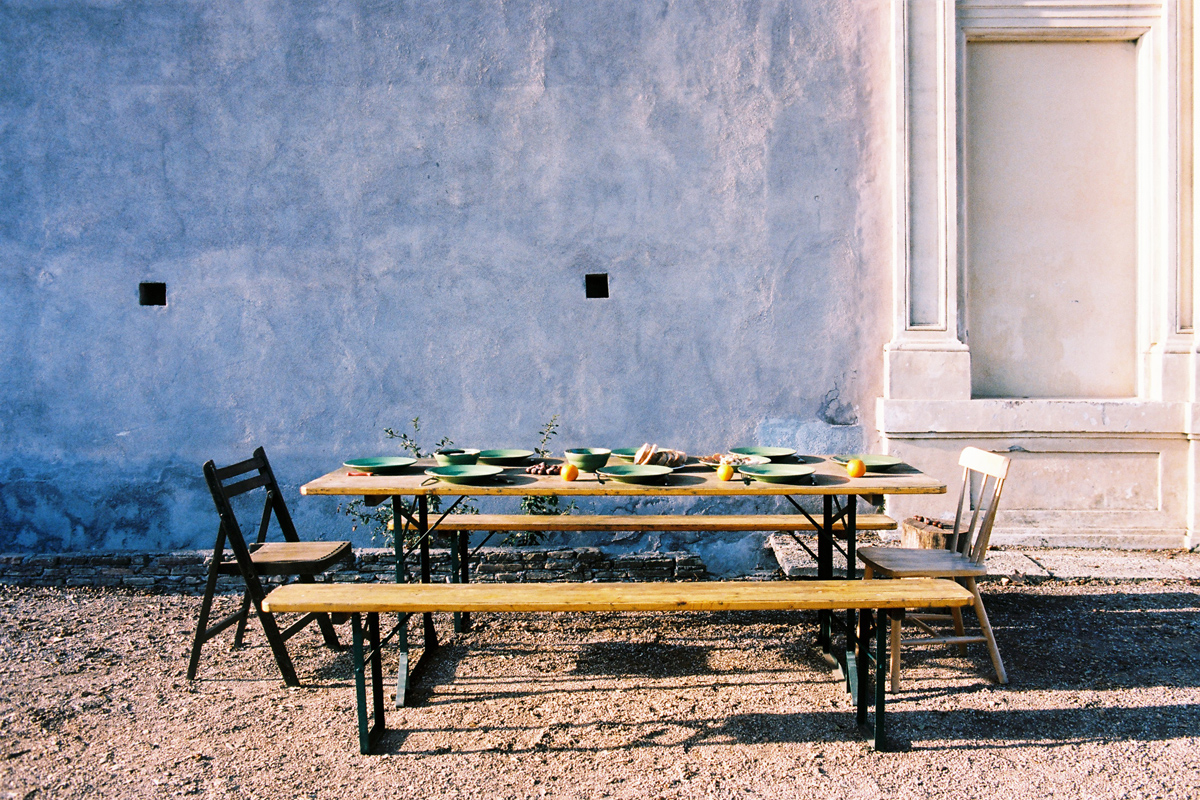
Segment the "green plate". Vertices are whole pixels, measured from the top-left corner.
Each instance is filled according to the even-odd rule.
[[[535,454],[532,450],[514,449],[492,449],[481,451],[478,455],[478,461],[483,464],[502,466],[522,466]]]
[[[753,446],[751,447],[739,447],[731,448],[729,452],[736,454],[751,456],[759,456],[767,458],[772,461],[780,460],[792,456],[797,452],[793,449],[778,447]]]
[[[815,468],[811,466],[794,464],[764,464],[762,465],[745,465],[738,468],[739,473],[767,483],[811,483]]]
[[[629,447],[625,448],[612,449],[612,455],[623,461],[632,462],[639,448],[637,447]]]
[[[351,460],[344,462],[344,466],[352,470],[368,472],[374,474],[386,475],[399,473],[406,467],[416,463],[416,459],[409,457],[372,457]]]
[[[882,455],[858,454],[832,456],[831,459],[835,462],[844,465],[851,459],[859,459],[863,461],[868,471],[885,471],[890,469],[903,463],[901,459],[892,456]]]
[[[612,479],[620,482],[636,484],[652,484],[663,483],[668,475],[673,472],[672,468],[656,465],[620,464],[601,468],[595,471],[597,476]]]
[[[425,470],[426,475],[454,484],[471,484],[489,481],[504,471],[500,466],[478,465],[451,465],[434,467]]]

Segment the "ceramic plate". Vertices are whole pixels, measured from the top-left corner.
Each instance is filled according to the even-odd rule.
[[[868,471],[885,471],[901,464],[902,460],[896,457],[884,455],[856,454],[844,455],[834,456],[830,459],[838,463],[844,465],[851,459],[859,459],[863,461]]]
[[[481,451],[478,456],[478,461],[483,464],[502,466],[523,466],[534,455],[534,451],[518,449],[493,449]]]
[[[478,449],[448,448],[448,449],[436,451],[434,455],[435,460],[439,466],[462,465],[470,465],[476,463],[480,452]]]
[[[644,465],[620,464],[601,468],[596,471],[597,476],[611,479],[626,483],[641,484],[648,484],[663,483],[668,475],[673,472],[672,468],[655,465]]]
[[[399,473],[406,467],[416,463],[416,459],[409,457],[376,457],[356,459],[344,462],[344,466],[352,470],[384,475]]]
[[[764,464],[742,466],[737,469],[739,473],[753,478],[757,480],[772,483],[811,483],[812,478],[815,468],[811,466],[790,464]]]
[[[734,454],[727,454],[738,459],[737,463],[731,464],[736,468],[737,466],[766,464],[770,462],[769,458],[761,456],[757,456]],[[716,469],[723,462],[712,460],[708,458],[699,458],[699,463],[709,468]]]
[[[770,447],[755,446],[751,447],[743,447],[731,448],[730,452],[738,455],[757,456],[766,458],[772,461],[780,460],[792,456],[797,452],[793,449],[778,447]]]
[[[478,465],[451,465],[430,468],[425,471],[426,475],[454,484],[471,484],[483,482],[488,482],[504,471],[500,466]]]
[[[612,449],[612,455],[623,461],[632,462],[639,448],[637,447],[629,447],[625,448]]]
[[[565,457],[567,461],[573,464],[583,472],[594,472],[598,468],[602,467],[608,462],[611,450],[603,448],[574,448],[565,451]]]

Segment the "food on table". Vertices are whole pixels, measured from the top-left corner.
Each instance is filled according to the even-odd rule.
[[[711,455],[705,456],[699,458],[700,463],[707,466],[715,468],[723,464],[727,464],[735,468],[739,466],[769,463],[769,459],[761,456],[744,455],[732,453],[716,453]]]
[[[565,481],[574,481],[579,475],[579,469],[573,464],[568,463],[561,466],[561,478]]]
[[[659,448],[657,444],[645,443],[636,452],[633,463],[637,465],[653,465],[664,466],[673,468],[681,466],[686,462],[687,454],[682,451],[666,448]]]
[[[560,474],[563,464],[551,464],[544,462],[539,462],[526,468],[525,471],[527,474],[538,475],[555,475]]]
[[[724,481],[732,480],[735,475],[735,470],[734,466],[728,463],[724,463],[717,466],[716,474],[719,480]]]
[[[866,465],[864,461],[856,458],[852,458],[847,461],[845,465],[848,476],[852,478],[862,477],[866,472]]]

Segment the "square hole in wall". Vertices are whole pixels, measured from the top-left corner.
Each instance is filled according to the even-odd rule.
[[[166,306],[166,284],[162,282],[143,282],[139,284],[139,304],[143,306]]]
[[[609,298],[608,276],[607,273],[585,274],[585,294],[587,298]]]

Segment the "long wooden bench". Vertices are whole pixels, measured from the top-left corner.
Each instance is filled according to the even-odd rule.
[[[379,613],[484,612],[567,612],[772,610],[858,611],[859,656],[847,671],[859,726],[867,725],[869,664],[875,663],[873,741],[876,750],[886,750],[884,676],[887,666],[887,627],[881,616],[902,617],[904,610],[955,607],[972,604],[974,595],[953,581],[938,579],[912,579],[884,581],[829,580],[801,582],[582,583],[516,584],[293,584],[274,589],[262,604],[271,613],[300,612],[350,613],[353,625],[353,651],[360,751],[369,755],[373,742],[385,729],[383,682]],[[390,635],[399,635],[402,684],[398,687],[397,700],[403,698],[408,674],[406,616]],[[367,713],[366,664],[371,664],[373,722]],[[872,632],[876,643],[874,656],[867,655]]]
[[[644,531],[648,532],[697,531],[813,531],[817,527],[801,514],[743,515],[707,514],[653,515],[602,515],[580,514],[558,515],[496,514],[451,514],[445,516],[437,526],[439,531],[483,531],[508,532],[532,530],[537,531]],[[896,520],[883,514],[868,513],[856,515],[856,530],[893,530],[897,528]],[[844,523],[840,520],[833,525],[836,531],[844,530]]]

